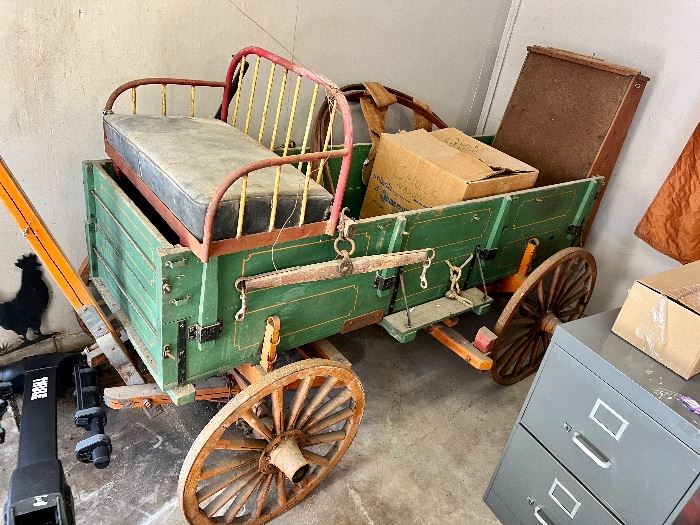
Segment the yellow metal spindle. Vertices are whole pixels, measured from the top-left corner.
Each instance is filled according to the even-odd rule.
[[[296,110],[299,96],[300,88],[302,77],[298,75],[295,85],[289,119],[285,140],[283,152],[283,157],[287,155],[289,143],[290,143],[292,131],[295,119]]]
[[[300,226],[304,224],[306,210],[308,197],[308,191],[311,175],[311,170],[312,164],[309,162],[307,162],[306,173],[302,200],[300,210],[299,220],[298,225]]]
[[[190,110],[191,117],[195,117],[196,100],[195,87],[196,86],[191,86],[190,100],[191,106],[191,112]]]
[[[241,191],[239,204],[238,217],[236,238],[241,237],[243,230],[243,225],[245,213],[246,195],[247,191],[248,175],[244,175],[242,182]]]
[[[270,150],[273,151],[279,124],[279,120],[283,103],[287,77],[289,71],[285,69],[282,79],[280,89],[271,139],[270,146]],[[274,227],[278,202],[278,196],[281,174],[281,167],[277,167],[276,171],[274,187],[271,205],[271,210],[270,221],[268,231],[272,231]]]
[[[274,151],[274,146],[278,129],[280,116],[283,102],[284,98],[284,94],[286,86],[286,82],[288,74],[288,70],[285,69],[281,82],[280,91],[277,104],[270,145],[269,149]]]
[[[301,150],[302,154],[306,152],[306,149],[317,98],[319,88],[319,84],[314,84],[314,88],[308,114]],[[308,196],[308,190],[310,178],[310,165],[312,164],[307,162],[307,167],[303,193],[300,211],[299,222],[300,227],[304,222],[306,208]],[[302,170],[303,162],[300,162],[297,167],[300,170]]]
[[[323,150],[324,152],[328,150],[332,133],[336,109],[336,101],[334,100],[330,103],[332,104],[328,127],[324,143]],[[322,179],[323,170],[325,163],[327,159],[324,158],[320,160],[316,181],[316,182],[320,184]]]
[[[262,59],[257,55],[254,67],[251,89],[245,123],[244,132],[246,134],[248,134],[251,116],[252,112],[257,81],[259,70],[260,60]]]
[[[161,89],[161,112],[162,116],[166,116],[167,105],[166,96],[166,84],[162,84]]]
[[[235,97],[234,108],[232,120],[232,126],[236,126],[237,117],[241,95],[242,86],[246,62],[246,60],[244,56],[239,63],[238,76],[238,85]]]
[[[276,64],[271,62],[271,68],[268,81],[264,102],[260,128],[258,136],[258,142],[262,145],[262,141],[265,127],[269,104],[270,96],[275,74]]]
[[[131,89],[131,94],[132,110],[132,114],[136,114],[137,110],[136,93],[136,88],[134,87],[132,88]]]
[[[303,139],[300,152],[302,154],[306,152],[307,145],[314,113],[319,88],[319,84],[314,84],[314,87],[308,113]],[[297,168],[301,171],[303,162],[300,162]]]
[[[295,118],[296,111],[301,83],[302,77],[298,76],[295,84],[286,135],[283,150],[282,157],[286,157],[290,141]],[[276,216],[277,202],[277,198],[279,191],[282,166],[277,166],[276,170],[271,213],[270,230],[274,229],[274,224]]]

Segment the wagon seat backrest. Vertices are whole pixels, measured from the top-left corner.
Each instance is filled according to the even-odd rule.
[[[351,160],[353,135],[349,106],[344,96],[335,84],[306,68],[261,48],[248,47],[233,55],[225,82],[170,78],[146,78],[126,83],[112,93],[105,107],[105,139],[107,151],[118,171],[123,172],[179,236],[181,243],[206,262],[210,257],[240,250],[241,237],[255,233],[254,246],[270,244],[275,240],[289,240],[311,234],[334,234],[337,228]],[[196,89],[200,87],[223,89],[222,101],[217,121],[195,118]],[[161,113],[160,117],[140,115],[138,120],[125,118],[137,115],[136,88],[145,85],[161,85]],[[190,86],[190,117],[171,117],[168,113],[167,91],[170,85]],[[323,142],[316,151],[309,147],[312,121],[319,99],[331,108]],[[332,196],[320,186],[322,174],[329,158],[342,159],[338,181]],[[117,98],[126,91],[131,91],[131,115],[114,115],[113,106]],[[344,142],[339,147],[331,143],[335,113],[341,113]],[[222,175],[210,175],[215,170],[201,168],[190,151],[197,151],[210,168],[213,161],[228,167]],[[178,131],[178,138],[193,141],[184,145],[176,143],[164,147],[170,134],[168,130]],[[169,174],[167,168],[173,168],[184,180],[175,180],[171,187],[162,189]],[[230,163],[224,153],[232,149],[240,150]],[[177,210],[178,204],[192,202],[195,209]],[[299,152],[289,152],[298,137],[302,137]],[[265,81],[258,82],[261,69],[269,69]],[[317,212],[321,204],[330,210],[327,215]],[[260,208],[264,204],[267,211],[261,220]],[[149,168],[146,173],[136,172],[144,166]],[[232,230],[221,230],[222,221]],[[301,182],[290,185],[289,180]]]

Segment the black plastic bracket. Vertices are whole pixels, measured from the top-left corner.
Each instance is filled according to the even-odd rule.
[[[582,233],[583,227],[584,226],[580,225],[573,224],[568,226],[567,230],[567,234],[571,236],[575,239],[579,237]]]
[[[3,417],[7,411],[10,399],[15,395],[13,390],[12,383],[8,382],[0,382],[0,444],[4,444],[6,435],[5,431],[1,424]]]
[[[384,277],[379,274],[376,274],[371,288],[377,289],[379,291],[383,291],[393,289],[395,285],[396,281],[396,275],[388,277]]]
[[[491,260],[495,258],[498,250],[497,248],[493,248],[489,249],[477,247],[476,252],[482,261],[487,261]]]
[[[75,448],[76,458],[83,463],[92,463],[99,468],[103,468],[109,464],[109,460],[112,450],[111,438],[103,433],[98,433],[84,439],[77,443]],[[97,459],[94,455],[97,454]]]
[[[82,440],[76,444],[75,450],[76,458],[83,463],[92,463],[96,468],[101,469],[107,467],[110,462],[112,450],[111,439],[103,432],[107,421],[106,413],[101,406],[102,401],[97,384],[97,374],[95,369],[77,363],[74,368],[75,396],[77,406],[77,410],[74,415],[74,424],[78,427],[83,429],[91,434],[88,438]]]
[[[189,340],[195,340],[199,343],[203,343],[215,340],[223,331],[223,319],[218,319],[216,323],[206,326],[202,326],[198,324],[191,325],[188,330],[188,334]]]

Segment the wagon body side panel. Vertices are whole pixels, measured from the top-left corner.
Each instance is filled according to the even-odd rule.
[[[247,311],[243,321],[235,321],[234,316],[242,304],[234,285],[236,279],[243,276],[252,276],[280,269],[331,261],[338,258],[333,246],[335,239],[327,236],[315,236],[304,239],[257,248],[245,252],[219,257],[219,289],[220,313],[233,329],[231,349],[255,357],[263,337],[266,319],[273,315],[280,317],[282,329],[279,350],[285,350],[341,332],[346,321],[356,318],[356,327],[362,326],[364,316],[377,322],[388,308],[390,296],[378,296],[372,285],[376,274],[370,273],[251,291],[247,293]],[[380,218],[371,222],[358,224],[357,231],[353,238],[356,246],[353,257],[387,253],[391,234],[397,218]],[[348,245],[340,245],[344,250]]]
[[[162,302],[160,286],[160,250],[170,246],[135,205],[117,185],[101,162],[85,162],[84,167],[84,184],[87,214],[86,228],[91,279],[112,312],[118,317],[150,372],[160,385],[164,386],[163,377],[168,375],[163,363],[161,346]]]
[[[449,268],[445,262],[448,260],[459,267],[473,254],[477,247],[485,247],[494,229],[498,227],[501,214],[502,198],[487,198],[450,205],[401,213],[406,221],[401,250],[412,250],[424,248],[431,248],[435,250],[435,256],[426,274],[428,285],[425,290],[420,286],[421,265],[414,265],[404,268],[403,277],[409,306],[415,306],[444,296],[449,287]],[[406,309],[402,298],[396,299],[395,310]],[[465,266],[464,277],[469,272]]]
[[[89,248],[91,274],[100,293],[122,322],[156,382],[165,390],[258,360],[267,318],[274,315],[281,319],[280,351],[379,321],[389,310],[403,310],[403,300],[389,289],[382,292],[374,288],[375,272],[248,291],[246,317],[236,322],[235,315],[241,307],[241,299],[235,287],[236,279],[288,268],[336,260],[332,237],[320,235],[255,248],[213,258],[205,265],[189,249],[171,245],[120,187],[102,163],[86,163],[84,179],[88,214],[86,229]],[[403,268],[409,305],[413,306],[443,297],[449,284],[447,260],[459,265],[479,248],[496,256],[484,261],[484,273],[487,284],[516,271],[526,242],[533,235],[541,239],[540,259],[571,244],[576,239],[569,234],[569,225],[585,223],[601,181],[591,179],[444,206],[357,221],[353,258],[432,247],[437,253],[427,273],[428,289],[420,288],[421,264]],[[480,274],[475,268],[463,274],[462,289],[480,284]],[[212,337],[199,340],[189,330],[203,330],[219,324],[221,330]],[[393,277],[395,269],[384,270],[384,277]]]
[[[602,178],[598,177],[522,191],[510,195],[511,202],[507,214],[503,217],[500,226],[498,245],[493,258],[484,263],[484,276],[487,284],[516,273],[528,240],[534,237],[540,240],[533,268],[558,251],[571,246],[579,242],[581,226],[586,222],[602,184]],[[471,275],[469,284],[474,285],[479,282],[481,276]]]

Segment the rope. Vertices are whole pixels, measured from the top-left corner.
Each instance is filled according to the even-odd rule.
[[[459,281],[461,279],[462,271],[467,264],[473,259],[474,254],[472,254],[459,266],[454,265],[448,260],[445,261],[449,268],[450,276],[450,287],[444,297],[455,300],[467,307],[473,307],[473,303],[469,300],[460,295],[461,291]]]

